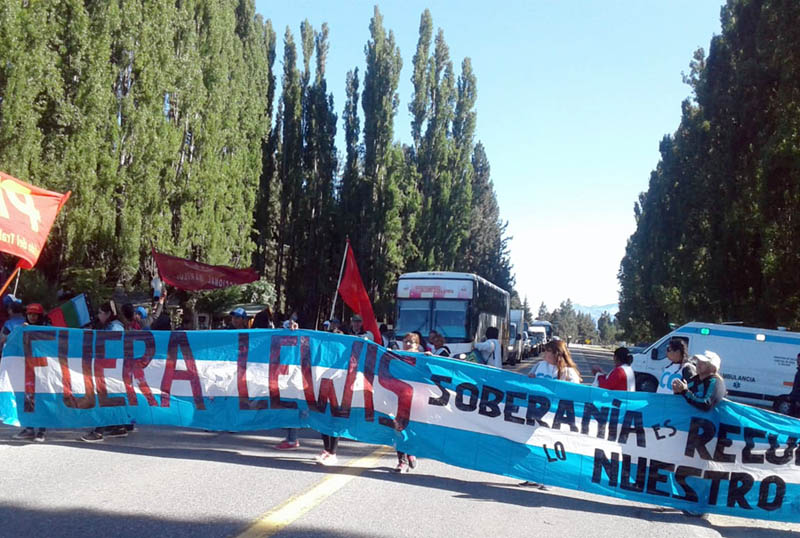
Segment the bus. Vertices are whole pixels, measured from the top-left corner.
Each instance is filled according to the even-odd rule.
[[[486,329],[493,326],[497,328],[504,362],[508,356],[510,297],[508,292],[475,274],[452,272],[412,272],[399,276],[396,298],[396,313],[395,336],[400,347],[406,333],[419,331],[426,339],[432,329],[444,336],[452,357],[464,359],[471,352],[475,343],[483,339]]]

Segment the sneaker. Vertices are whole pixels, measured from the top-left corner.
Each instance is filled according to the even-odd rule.
[[[417,465],[417,460],[416,456],[408,455],[408,465],[410,469],[415,469]]]
[[[394,472],[399,473],[405,473],[409,472],[409,467],[407,463],[403,461],[399,462],[398,462],[397,466],[394,468]]]
[[[520,487],[537,487],[541,486],[538,483],[530,481],[526,481],[516,484]]]
[[[323,450],[321,453],[316,456],[315,457],[315,461],[318,463],[322,464],[325,459],[331,455],[327,451]]]
[[[325,466],[334,466],[338,464],[338,459],[336,455],[334,454],[327,453],[327,456],[323,459],[320,460],[320,463]]]
[[[45,432],[43,431],[37,431],[35,435],[34,440],[36,442],[41,443],[45,441]]]
[[[33,440],[35,436],[34,428],[27,427],[22,430],[13,436],[13,439],[22,440]]]
[[[103,434],[93,430],[79,438],[83,441],[92,443],[96,442],[100,442],[104,440]]]
[[[284,440],[273,448],[280,450],[291,450],[298,449],[300,446],[299,441],[293,441]]]
[[[117,427],[112,427],[106,430],[105,436],[111,438],[122,438],[128,436],[128,429],[124,426],[119,426]]]

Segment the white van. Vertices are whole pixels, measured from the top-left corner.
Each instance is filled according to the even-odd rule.
[[[718,354],[722,359],[720,372],[725,381],[729,399],[757,405],[768,405],[779,396],[790,392],[797,368],[796,358],[800,350],[800,333],[729,325],[690,322],[663,337],[640,353],[635,355],[632,367],[635,373],[637,391],[655,392],[659,384],[665,382],[660,378],[664,368],[668,363],[666,349],[670,339],[679,338],[687,342],[689,356],[709,350]]]

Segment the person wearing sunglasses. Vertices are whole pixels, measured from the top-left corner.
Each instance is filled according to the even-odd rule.
[[[666,353],[669,363],[665,366],[659,379],[659,385],[656,393],[673,394],[672,386],[674,381],[679,379],[687,381],[693,378],[697,373],[696,367],[689,359],[687,344],[683,339],[673,338],[668,344]]]

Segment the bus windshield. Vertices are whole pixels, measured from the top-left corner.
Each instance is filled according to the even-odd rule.
[[[395,333],[397,338],[401,339],[407,333],[417,331],[427,338],[431,330],[435,330],[444,336],[446,342],[454,343],[470,341],[467,335],[468,325],[467,320],[468,300],[435,300],[413,299],[399,299],[398,304],[398,318]]]
[[[428,336],[430,329],[430,312],[431,300],[406,299],[402,299],[398,301],[398,317],[395,332],[397,338],[402,339],[407,333],[418,331],[424,336]]]
[[[433,329],[442,334],[447,342],[464,342],[469,341],[467,334],[467,309],[468,301],[462,300],[435,300],[433,307]]]

